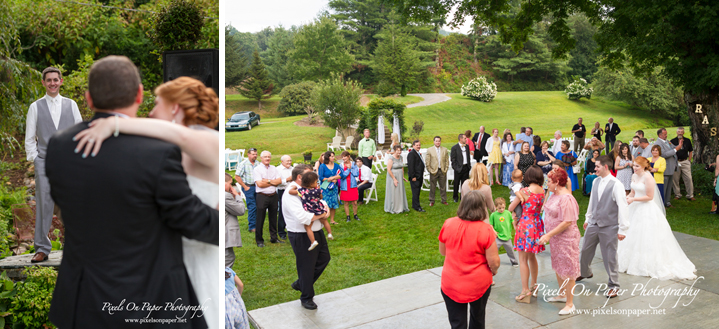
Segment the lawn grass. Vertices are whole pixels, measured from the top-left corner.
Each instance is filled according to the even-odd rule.
[[[335,240],[328,242],[332,260],[322,276],[315,284],[316,295],[418,271],[443,266],[443,258],[438,251],[438,234],[445,219],[456,216],[458,204],[452,203],[452,194],[448,194],[449,205],[438,204],[433,207],[428,206],[428,192],[423,191],[420,198],[426,213],[412,211],[400,214],[388,214],[383,211],[386,171],[379,175],[377,185],[379,201],[358,207],[361,221],[346,222],[343,208],[338,209],[336,219],[340,224],[332,226]],[[265,227],[265,248],[256,248],[254,233],[248,233],[246,215],[239,218],[244,248],[235,248],[237,259],[234,269],[245,284],[244,300],[248,310],[255,309],[299,299],[299,293],[290,288],[290,284],[297,278],[294,254],[289,244],[270,244],[267,223]],[[702,237],[719,240],[719,216],[707,214],[711,201],[703,197],[692,202],[685,200],[673,201],[674,208],[667,209],[669,222],[673,230]],[[574,191],[580,210],[578,224],[581,233],[589,198],[582,196],[580,191]],[[493,197],[504,197],[508,202],[509,190],[504,186],[493,186]],[[412,195],[408,185],[404,185],[410,204]]]
[[[431,145],[434,136],[439,135],[448,146],[455,142],[458,134],[468,129],[477,132],[480,125],[486,126],[489,133],[494,126],[502,131],[509,127],[514,135],[518,133],[521,125],[531,125],[544,141],[553,138],[554,131],[561,129],[565,137],[570,136],[571,127],[576,123],[578,117],[583,117],[585,124],[589,130],[597,120],[603,127],[609,116],[613,117],[622,130],[618,140],[630,141],[636,130],[644,128],[647,138],[656,137],[653,127],[670,126],[671,120],[658,120],[647,111],[633,110],[626,103],[605,101],[598,99],[574,101],[567,100],[564,92],[507,92],[498,94],[494,101],[487,103],[476,101],[457,94],[447,94],[453,99],[435,105],[410,108],[405,110],[405,121],[409,127],[415,120],[424,121],[424,130],[419,138],[423,145]],[[293,124],[305,116],[274,118],[262,115],[262,125],[255,127],[250,131],[227,132],[225,136],[227,148],[235,149],[255,147],[261,150],[268,150],[278,156],[285,154],[298,158],[305,149],[313,150],[313,159],[317,159],[320,153],[326,151],[326,143],[330,142],[335,133],[332,129],[324,127],[299,127]],[[236,102],[252,102],[256,109],[256,102],[247,100],[240,95],[227,95]],[[674,136],[675,130],[669,129],[670,136]],[[280,101],[274,97],[270,101]]]
[[[400,103],[407,105],[420,102],[425,99],[424,98],[417,96],[408,95],[403,97],[401,96],[391,96],[392,99]],[[375,94],[369,94],[364,96],[368,97],[367,98],[371,100],[371,99],[378,98],[379,96]]]
[[[564,137],[570,137],[572,127],[580,116],[589,131],[597,120],[603,129],[610,116],[614,118],[614,122],[618,124],[622,131],[617,140],[630,141],[637,129],[644,129],[646,137],[656,137],[653,131],[647,131],[647,127],[672,126],[671,121],[667,119],[658,119],[647,111],[633,109],[628,105],[622,102],[607,101],[600,99],[573,101],[568,100],[565,93],[560,91],[544,91],[540,92],[500,92],[493,101],[488,103],[478,101],[456,94],[447,94],[453,99],[430,106],[417,107],[405,109],[405,122],[409,123],[419,120],[424,121],[424,130],[419,138],[422,144],[431,145],[434,136],[441,136],[444,141],[456,142],[458,134],[470,129],[473,134],[478,131],[480,126],[485,126],[488,133],[494,128],[499,129],[500,137],[505,128],[511,129],[512,134],[516,136],[521,126],[531,126],[534,130],[534,134],[545,140],[552,138],[556,130],[561,130]]]

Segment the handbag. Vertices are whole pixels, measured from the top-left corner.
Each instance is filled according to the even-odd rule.
[[[714,165],[706,164],[704,169],[710,172],[714,173],[716,169],[716,166]]]
[[[571,166],[571,165],[575,160],[576,162],[576,157],[575,157],[570,153],[562,156],[561,161],[567,164],[565,165],[567,166]]]

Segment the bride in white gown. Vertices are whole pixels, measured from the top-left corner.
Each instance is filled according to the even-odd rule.
[[[650,168],[648,160],[643,157],[637,157],[633,163],[634,172],[631,184],[632,191],[627,197],[630,226],[625,239],[619,241],[618,250],[618,263],[619,271],[632,275],[647,276],[661,280],[678,279],[696,279],[695,266],[687,257],[676,240],[666,217],[663,204],[653,176],[646,169]]]
[[[185,77],[181,77],[156,87],[155,106],[149,116],[160,120],[132,118],[128,119],[107,118],[94,120],[88,129],[81,132],[75,137],[79,139],[78,150],[87,144],[84,152],[86,156],[92,151],[93,156],[99,151],[103,140],[110,138],[117,128],[120,133],[145,136],[160,139],[178,145],[182,151],[182,163],[190,189],[206,205],[217,208],[219,204],[219,134],[212,128],[217,125],[219,113],[218,99],[214,91],[195,79]],[[192,285],[200,304],[206,307],[203,317],[210,329],[220,329],[219,311],[225,296],[219,296],[221,275],[220,255],[218,246],[183,237],[183,260]],[[95,143],[86,143],[91,138]]]

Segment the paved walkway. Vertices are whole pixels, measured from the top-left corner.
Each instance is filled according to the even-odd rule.
[[[633,316],[610,314],[558,316],[557,312],[563,307],[563,303],[544,302],[541,295],[528,304],[514,302],[514,296],[521,292],[519,281],[519,269],[511,267],[505,254],[501,255],[501,267],[495,279],[496,284],[492,289],[486,311],[486,323],[488,328],[608,328],[616,327],[649,328],[719,328],[719,257],[719,241],[702,238],[675,232],[675,236],[687,255],[698,268],[697,275],[705,277],[696,281],[662,281],[641,277],[620,274],[621,287],[628,290],[621,296],[608,300],[604,297],[595,295],[599,284],[607,283],[607,275],[604,269],[599,248],[592,264],[594,278],[585,280],[585,289],[592,294],[575,297],[574,303],[577,308],[591,312],[607,311],[624,312],[633,311],[652,312],[654,307],[660,314]],[[311,311],[301,307],[299,300],[250,311],[251,321],[260,329],[299,328],[388,328],[449,328],[445,306],[440,293],[441,268],[435,268],[315,296],[319,309]],[[545,252],[538,255],[539,269],[539,282],[547,285],[549,290],[558,288],[555,275],[551,268],[550,252]],[[642,285],[648,287],[642,291]]]
[[[432,93],[428,94],[408,94],[408,95],[421,97],[425,99],[419,102],[407,105],[407,108],[432,105],[438,103],[446,101],[452,99],[444,94],[438,93]]]

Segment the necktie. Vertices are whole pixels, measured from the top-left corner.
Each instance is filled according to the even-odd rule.
[[[365,141],[369,141],[368,137]]]

